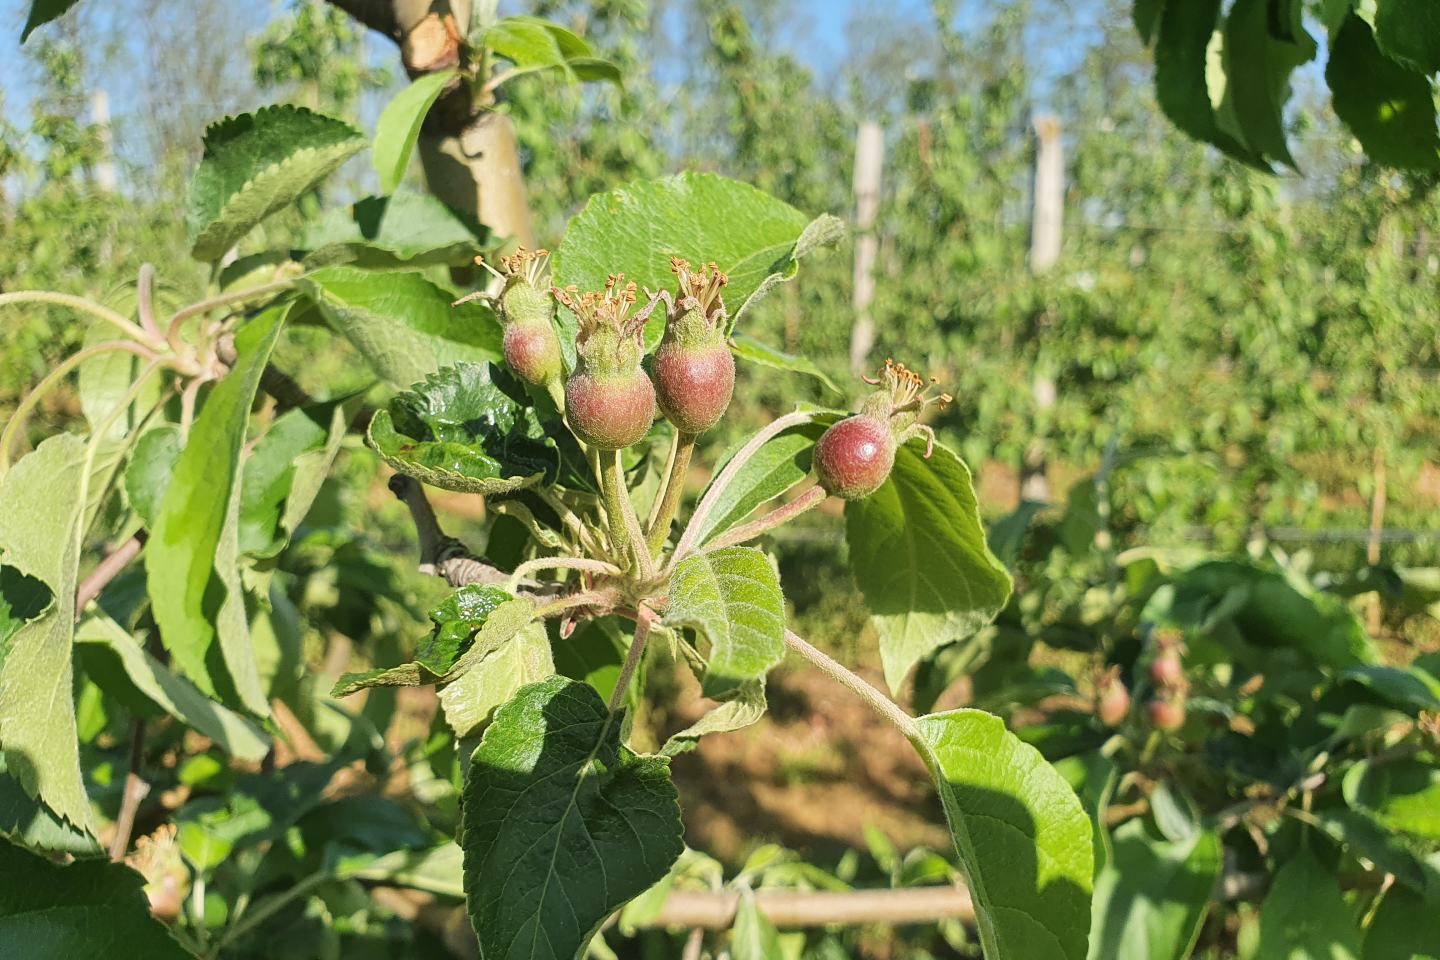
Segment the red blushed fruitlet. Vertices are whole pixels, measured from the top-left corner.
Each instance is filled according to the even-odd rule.
[[[1100,694],[1097,704],[1096,713],[1101,723],[1108,727],[1117,727],[1125,720],[1131,705],[1131,698],[1124,685],[1117,681],[1108,684]]]
[[[621,450],[641,440],[650,429],[655,417],[655,390],[649,378],[637,369],[632,375],[609,379],[600,379],[583,372],[571,376],[565,385],[565,401],[566,415],[572,430],[583,442],[601,450]]]
[[[1178,656],[1172,651],[1164,651],[1152,661],[1149,668],[1149,676],[1154,684],[1163,688],[1177,688],[1183,680],[1183,668]]]
[[[849,500],[861,499],[872,494],[882,486],[893,468],[895,456],[895,443],[888,425],[871,416],[859,414],[832,425],[822,436],[814,448],[813,465],[821,486],[827,493]]]
[[[529,384],[543,386],[559,378],[562,373],[562,360],[559,342],[552,326],[547,322],[513,323],[505,328],[503,339],[503,353],[506,363],[514,373]]]
[[[1177,700],[1163,699],[1149,701],[1146,705],[1147,716],[1152,727],[1166,733],[1172,733],[1177,731],[1185,724],[1186,714],[1184,703]]]
[[[724,415],[730,403],[735,383],[735,360],[723,342],[704,347],[688,348],[676,341],[668,341],[661,344],[653,359],[653,372],[657,403],[662,412],[681,434],[698,435],[714,427]]]

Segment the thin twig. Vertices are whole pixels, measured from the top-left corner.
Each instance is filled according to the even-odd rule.
[[[619,710],[624,703],[629,688],[643,655],[653,618],[649,609],[642,605],[636,610],[635,629],[631,643],[608,705],[608,709],[612,714]]]
[[[127,852],[137,812],[140,804],[150,791],[150,785],[139,775],[144,759],[144,744],[146,729],[145,718],[136,716],[132,721],[129,765],[120,808],[116,819],[115,832],[109,851],[110,859],[115,862],[123,860]]]
[[[784,430],[807,423],[813,418],[813,413],[798,411],[778,418],[761,430],[740,449],[715,479],[701,499],[690,519],[671,557],[670,569],[692,549],[717,501],[744,466],[764,444]]]
[[[798,497],[749,523],[729,530],[708,543],[704,549],[709,550],[742,544],[786,523],[823,502],[828,495],[822,487],[816,485],[807,489]]]
[[[689,934],[683,951],[681,960],[701,960],[705,930],[700,927],[694,927]]]
[[[441,577],[455,588],[474,583],[502,586],[509,580],[509,574],[490,565],[469,552],[463,543],[444,534],[419,482],[412,478],[398,474],[389,479],[389,488],[409,509],[419,542],[419,572]]]
[[[903,711],[890,699],[858,675],[807,642],[788,628],[785,632],[785,642],[795,651],[818,667],[829,676],[850,689],[858,695],[883,718],[892,724],[913,742],[919,738],[919,731],[913,718]]]
[[[147,533],[143,528],[105,557],[79,585],[76,592],[75,607],[77,614],[83,611],[105,588],[108,584],[132,562],[139,553],[148,537]]]
[[[664,489],[656,502],[657,506],[649,522],[647,544],[652,556],[658,556],[668,539],[670,530],[682,499],[689,466],[696,443],[696,435],[677,432],[667,468]]]
[[[136,341],[156,349],[164,346],[164,340],[158,340],[117,312],[87,299],[73,295],[49,291],[19,291],[0,295],[0,306],[36,302],[68,307],[93,315],[117,328]]]
[[[876,889],[837,891],[760,890],[754,893],[756,907],[774,926],[787,928],[841,925],[924,923],[953,918],[972,924],[976,917],[970,892],[958,884],[897,889]],[[658,914],[639,925],[649,928],[690,927],[693,932],[730,929],[742,895],[737,891],[711,891],[672,890]]]

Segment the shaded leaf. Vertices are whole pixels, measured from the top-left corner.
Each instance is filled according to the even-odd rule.
[[[154,960],[185,960],[191,955],[171,938],[164,925],[151,916],[142,875],[124,865],[101,860],[83,860],[64,867],[0,840],[0,876],[25,880],[0,884],[0,956],[9,960],[71,960],[78,957],[134,956]]]
[[[1223,109],[1233,117],[1240,138],[1255,155],[1296,167],[1288,148],[1284,126],[1284,108],[1290,92],[1290,77],[1296,68],[1314,58],[1318,46],[1303,28],[1299,3],[1289,5],[1288,37],[1278,37],[1270,30],[1270,17],[1278,8],[1269,0],[1236,0],[1226,19],[1223,52],[1225,83]]]
[[[176,665],[208,695],[263,716],[269,712],[251,651],[238,570],[238,521],[241,497],[240,464],[251,408],[261,377],[289,306],[269,310],[247,324],[235,337],[237,360],[230,373],[214,386],[192,427],[189,440],[177,460],[145,552],[147,579],[153,614]]]
[[[559,676],[525,687],[498,712],[473,756],[463,793],[464,827],[461,837],[468,908],[483,954],[511,958],[576,958],[610,913],[663,877],[683,848],[677,796],[664,758],[637,755],[619,743],[624,713],[610,714],[594,690],[585,684]]]
[[[1343,783],[1345,801],[1352,807],[1367,813],[1387,829],[1406,833],[1432,841],[1440,841],[1440,768],[1416,759],[1406,758],[1388,762],[1362,761],[1354,765],[1346,774]]]
[[[392,194],[403,179],[412,153],[419,136],[424,118],[447,84],[456,77],[456,70],[445,70],[421,75],[391,100],[378,118],[373,148],[373,166],[379,176],[381,193]]]
[[[436,264],[456,266],[468,265],[482,248],[486,232],[477,222],[458,213],[431,195],[405,191],[389,197],[367,197],[346,208],[333,209],[308,225],[301,239],[302,248],[309,251],[304,262],[311,267],[346,264],[375,269],[412,267]]]
[[[1326,75],[1336,113],[1360,142],[1368,156],[1380,164],[1402,168],[1428,170],[1440,169],[1440,140],[1431,83],[1424,75],[1409,70],[1382,54],[1368,25],[1357,13],[1348,13],[1332,36]]]
[[[1110,836],[1109,861],[1096,878],[1089,952],[1090,960],[1186,960],[1195,944],[1223,864],[1222,845],[1214,832],[1196,830],[1188,839],[1177,841],[1159,840],[1148,833],[1142,819],[1136,817],[1117,828]]]
[[[15,778],[9,775],[3,753],[0,751],[0,835],[15,841],[31,849],[74,854],[78,856],[93,855],[101,851],[95,838],[69,824],[42,803],[32,798]]]
[[[728,547],[689,555],[677,565],[671,577],[669,602],[663,619],[667,626],[692,628],[710,643],[702,690],[707,697],[717,698],[750,681],[759,679],[784,658],[784,605],[778,578],[767,556],[753,547]]]
[[[1397,880],[1418,891],[1426,889],[1427,879],[1421,863],[1401,841],[1363,813],[1343,808],[1319,811],[1314,814],[1314,823],[1327,835],[1346,846],[1352,856],[1369,860],[1386,873],[1394,874]]]
[[[336,266],[314,271],[300,281],[301,288],[314,301],[328,324],[353,344],[374,370],[390,384],[404,389],[448,364],[465,361],[500,361],[502,332],[492,309],[477,300],[451,307],[453,297],[418,273],[376,273],[349,267]]]
[[[730,944],[732,960],[769,960],[782,956],[779,933],[759,909],[753,892],[747,887],[742,889],[731,934]]]
[[[193,255],[204,262],[217,260],[266,217],[298,199],[366,145],[363,135],[347,123],[287,103],[224,119],[208,127],[204,135],[204,155],[191,181],[186,205]]]
[[[1090,919],[1093,858],[1090,820],[1074,791],[1037,751],[1008,732],[1000,718],[977,710],[958,710],[919,718],[916,745],[935,779],[966,883],[974,899],[981,943],[988,960],[1081,960],[1085,955]]]
[[[33,0],[24,26],[21,35],[21,43],[24,43],[35,29],[58,18],[76,4],[79,0]]]
[[[1440,8],[1430,0],[1376,0],[1374,21],[1375,35],[1379,48],[1388,58],[1409,69],[1424,74],[1433,74],[1440,70]]]
[[[128,700],[139,696],[210,739],[236,759],[257,762],[269,752],[271,740],[256,724],[204,696],[193,684],[172,672],[147,652],[121,627],[107,616],[93,616],[78,627],[76,633],[77,653],[84,658],[87,673],[108,693],[116,697],[122,694],[112,685],[117,679],[130,687]]]
[[[1164,3],[1160,16],[1154,55],[1156,70],[1156,94],[1161,109],[1176,126],[1191,137],[1216,146],[1228,155],[1268,171],[1268,165],[1222,128],[1213,106],[1213,95],[1217,80],[1211,64],[1209,50],[1221,11],[1221,0],[1188,0],[1188,2]]]
[[[1440,960],[1440,912],[1436,908],[1438,898],[1434,896],[1427,898],[1405,887],[1393,886],[1384,896],[1364,936],[1362,960]]]
[[[915,438],[898,448],[891,476],[875,494],[846,505],[846,530],[851,566],[877,629],[886,679],[892,692],[898,690],[913,664],[940,646],[967,638],[990,621],[1007,602],[1012,588],[1009,574],[988,549],[969,470],[953,452],[937,443],[929,460],[925,458],[925,439]]]
[[[157,520],[160,507],[182,449],[179,427],[165,424],[145,432],[136,443],[124,476],[124,484],[129,503],[148,528],[153,528]]]
[[[1360,960],[1360,936],[1352,918],[1352,912],[1342,895],[1333,872],[1322,866],[1308,850],[1302,847],[1278,872],[1260,910],[1258,956],[1284,958],[1288,960]]]

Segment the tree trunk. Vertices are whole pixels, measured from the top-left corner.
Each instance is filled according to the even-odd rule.
[[[536,246],[513,125],[507,116],[492,111],[493,103],[458,80],[443,93],[425,119],[417,148],[430,192],[454,209],[472,215],[491,231],[494,244]],[[464,53],[460,41],[470,25],[471,0],[330,0],[360,22],[392,39],[399,47],[406,72],[412,78],[458,66]]]

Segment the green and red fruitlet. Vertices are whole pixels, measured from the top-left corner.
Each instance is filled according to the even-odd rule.
[[[1097,682],[1096,697],[1096,715],[1103,725],[1113,728],[1120,726],[1128,715],[1131,705],[1131,697],[1119,675],[1119,666],[1113,666],[1102,674]]]
[[[735,382],[735,362],[725,340],[728,318],[720,292],[729,280],[713,261],[696,273],[684,259],[672,258],[672,269],[679,282],[678,294],[672,299],[666,291],[657,295],[668,306],[665,335],[652,360],[652,373],[659,409],[681,434],[696,436],[717,425],[730,404]]]
[[[571,429],[579,439],[600,451],[615,451],[631,446],[647,434],[655,418],[655,389],[641,366],[645,321],[656,302],[637,312],[630,312],[637,298],[635,283],[623,284],[623,275],[611,275],[602,292],[580,292],[574,287],[552,290],[556,299],[575,314],[580,323],[577,335],[578,366],[564,386],[565,412]]]
[[[545,249],[530,251],[521,246],[514,255],[501,257],[502,271],[494,273],[503,279],[504,285],[495,300],[498,315],[503,327],[503,355],[508,366],[525,382],[542,387],[559,381],[563,373],[562,351],[553,323],[554,302],[544,284],[549,254]]]
[[[1146,706],[1147,715],[1150,725],[1161,732],[1174,733],[1183,727],[1186,717],[1184,701],[1181,695],[1170,694],[1148,702]]]
[[[934,436],[932,429],[917,422],[921,410],[932,404],[942,407],[952,399],[948,394],[925,396],[930,382],[901,365],[888,360],[880,376],[865,381],[882,387],[865,400],[861,412],[835,424],[827,430],[815,447],[813,463],[820,485],[829,493],[847,500],[855,500],[870,496],[884,484],[893,466],[897,446],[916,435],[927,437],[927,459],[933,446]]]

